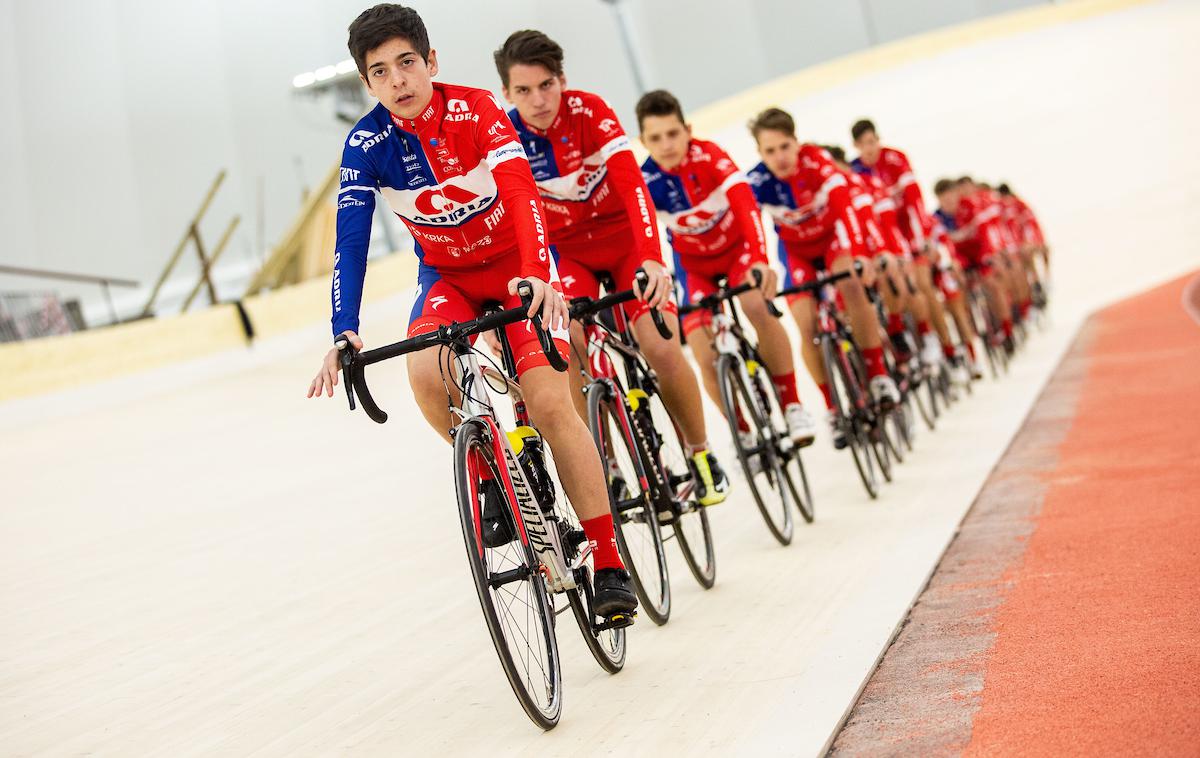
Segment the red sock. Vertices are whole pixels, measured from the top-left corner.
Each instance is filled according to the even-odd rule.
[[[956,354],[956,350],[954,346],[948,343],[943,345],[943,352],[944,356],[948,359],[954,358]]]
[[[828,409],[832,409],[834,405],[831,387],[828,383],[820,383],[818,386],[821,392],[825,402],[825,407]]]
[[[932,331],[930,325],[927,321],[919,321],[917,326],[918,334],[923,337],[928,334]]]
[[[966,348],[972,362],[976,361],[976,350],[974,345],[973,340],[966,342]]]
[[[1011,338],[1013,337],[1013,323],[1010,318],[1006,318],[1002,323],[1002,328],[1004,333],[1006,337]]]
[[[789,405],[794,404],[799,404],[800,402],[796,385],[795,375],[794,371],[786,374],[782,374],[771,376],[774,383],[780,396],[781,403],[785,408]]]
[[[898,314],[892,314],[888,315],[887,332],[890,335],[895,335],[904,331],[905,327],[902,316]]]
[[[886,374],[886,370],[883,358],[883,351],[881,346],[870,348],[864,348],[862,351],[866,364],[869,377],[881,376]]]
[[[594,567],[596,571],[607,568],[624,568],[620,557],[615,539],[613,520],[610,513],[580,522],[584,532],[593,547],[593,554]]]

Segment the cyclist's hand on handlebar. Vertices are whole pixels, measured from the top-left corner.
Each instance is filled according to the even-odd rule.
[[[642,267],[647,276],[647,283],[643,291],[635,280],[634,289],[639,299],[646,302],[652,307],[660,310],[669,302],[673,287],[673,281],[671,273],[661,262],[653,260],[646,260]]]
[[[328,351],[324,357],[321,368],[310,384],[307,397],[310,398],[324,394],[330,397],[334,395],[334,388],[338,383],[338,377],[340,370],[339,349],[335,346]],[[362,350],[363,344],[356,332],[348,330],[339,335],[338,340],[347,339],[356,351]]]
[[[759,288],[765,298],[769,300],[774,298],[778,290],[778,276],[776,272],[769,264],[760,262],[752,265],[747,273],[746,280],[747,283],[755,283],[753,271],[759,271],[761,275],[761,280]]]
[[[877,278],[877,269],[874,261],[869,258],[864,257],[860,257],[855,259],[861,263],[861,270],[859,274],[859,278],[862,284],[867,287],[873,287]]]
[[[549,284],[536,277],[521,277],[511,279],[508,285],[510,295],[518,295],[518,282],[525,281],[529,283],[532,290],[531,304],[527,316],[531,318],[540,313],[543,329],[554,330],[565,328],[569,321],[569,310],[560,293]]]

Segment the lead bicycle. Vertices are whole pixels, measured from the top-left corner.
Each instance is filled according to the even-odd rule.
[[[559,721],[562,705],[562,673],[555,629],[557,616],[570,609],[594,658],[604,670],[614,674],[622,669],[626,658],[626,627],[633,623],[634,612],[601,618],[593,612],[591,548],[573,511],[551,477],[540,435],[530,424],[524,401],[505,384],[490,383],[472,345],[472,337],[496,329],[501,347],[501,373],[510,384],[518,386],[514,357],[502,327],[527,319],[530,290],[525,282],[519,286],[523,307],[487,312],[479,319],[440,327],[435,331],[372,350],[357,352],[343,340],[337,341],[350,409],[355,410],[355,396],[371,419],[382,424],[389,418],[374,400],[365,381],[365,366],[435,346],[447,353],[442,375],[458,389],[459,399],[450,398],[450,410],[461,422],[450,431],[454,442],[454,477],[463,537],[475,587],[493,644],[512,690],[530,719],[543,729],[553,728]],[[483,539],[483,481],[500,481],[503,498],[517,528],[517,539],[495,548],[485,546]],[[511,395],[516,428],[506,433],[498,420],[489,390]],[[556,371],[568,368],[537,315],[530,319],[545,354]]]

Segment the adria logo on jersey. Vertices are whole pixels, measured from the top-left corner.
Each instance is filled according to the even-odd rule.
[[[469,120],[478,121],[478,115],[469,112],[469,106],[466,101],[459,99],[452,99],[447,101],[447,108],[448,114],[444,120],[448,122],[457,122]]]

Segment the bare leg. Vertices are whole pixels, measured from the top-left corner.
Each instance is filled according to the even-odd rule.
[[[528,369],[521,377],[522,392],[532,421],[551,449],[558,474],[568,498],[580,519],[584,521],[610,514],[607,490],[601,461],[588,428],[576,411],[569,396],[569,382],[567,377],[547,365]]]

